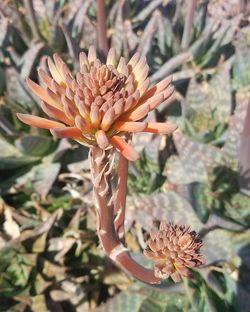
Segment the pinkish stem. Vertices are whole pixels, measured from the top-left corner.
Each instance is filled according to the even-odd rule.
[[[112,174],[111,176],[113,151],[105,151],[97,147],[93,147],[90,151],[90,155],[91,167],[93,178],[94,191],[97,207],[96,206],[97,218],[97,230],[101,244],[109,257],[118,265],[138,279],[143,282],[153,284],[158,283],[161,281],[154,276],[154,271],[146,269],[132,259],[128,251],[120,241],[116,232],[114,221],[114,206],[112,198],[111,182]]]
[[[108,37],[107,39],[106,20],[105,1],[106,0],[97,0],[97,24],[98,38],[98,42],[99,50],[102,56],[102,57],[106,57],[108,53],[109,48]]]
[[[115,228],[118,235],[121,240],[124,236],[125,232],[124,224],[125,216],[126,200],[127,190],[128,170],[128,160],[120,154],[119,159],[119,166],[118,171],[119,183],[115,205],[115,213],[116,217],[115,222]]]

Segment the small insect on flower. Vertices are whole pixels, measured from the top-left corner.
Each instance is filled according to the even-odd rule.
[[[97,58],[95,48],[91,46],[87,55],[80,53],[80,71],[74,77],[67,66],[56,53],[51,60],[48,56],[48,67],[51,75],[42,69],[38,69],[38,74],[45,87],[43,88],[31,80],[27,81],[29,87],[41,100],[41,109],[53,120],[30,115],[18,113],[18,118],[26,124],[40,128],[49,129],[54,136],[61,138],[71,138],[86,146],[98,146],[102,149],[107,149],[113,146],[125,157],[132,161],[138,159],[138,155],[124,138],[125,133],[146,132],[168,134],[176,130],[176,125],[170,123],[146,122],[145,119],[150,111],[154,110],[159,104],[166,100],[172,100],[174,88],[171,84],[171,78],[167,78],[149,88],[149,80],[148,76],[149,68],[145,58],[141,58],[137,52],[128,63],[121,57],[116,67],[115,50],[110,48],[105,65]]]
[[[155,276],[162,279],[171,277],[175,283],[181,281],[181,276],[188,277],[192,276],[191,272],[189,268],[194,268],[205,264],[205,260],[203,256],[199,251],[203,244],[195,231],[191,231],[190,228],[182,225],[176,225],[172,223],[161,222],[159,231],[153,230],[150,233],[150,238],[148,242],[148,246],[144,251],[144,255],[155,262]]]

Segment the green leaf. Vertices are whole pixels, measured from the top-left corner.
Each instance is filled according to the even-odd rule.
[[[114,27],[114,31],[111,40],[111,46],[114,47],[115,47],[117,55],[117,57],[120,57],[122,53],[122,49],[124,44],[124,28],[123,11],[124,1],[120,1],[118,4],[117,10],[115,23]]]
[[[49,312],[49,309],[47,308],[45,295],[36,295],[38,296],[31,297],[32,301],[32,306],[31,306],[33,311],[40,311]]]
[[[40,42],[38,43],[32,43],[28,50],[26,51],[22,57],[21,64],[20,78],[25,79],[31,75],[35,69],[38,63],[40,57],[42,53],[42,51],[44,47],[44,43]]]
[[[222,123],[226,123],[228,120],[231,113],[232,105],[231,91],[230,78],[230,64],[225,63],[220,66],[210,80],[205,80],[198,82],[196,77],[192,78],[189,84],[186,97],[186,100],[190,108],[197,112],[203,113],[207,116],[207,120],[213,118],[215,126],[218,122]]]
[[[245,119],[247,115],[247,111],[249,103],[249,99],[244,96],[242,97],[241,93],[237,93],[239,94],[236,94],[236,107],[233,114],[230,118],[229,122],[229,126],[225,143],[222,149],[222,153],[225,160],[228,164],[236,168],[237,168],[238,162],[238,154],[240,146],[241,140],[241,136],[243,131],[244,123]]]
[[[107,303],[103,305],[96,309],[96,312],[116,311],[117,312],[131,312],[131,311],[135,312],[139,312],[140,307],[142,303],[145,299],[145,296],[133,291],[124,291],[108,301]]]
[[[23,154],[17,149],[9,143],[2,138],[0,136],[0,148],[1,152],[0,159],[0,170],[6,170],[15,169],[34,162],[38,161],[39,158],[30,156],[23,156]]]
[[[197,142],[193,140],[187,136],[179,132],[175,132],[173,135],[175,145],[178,153],[178,157],[174,156],[170,157],[166,164],[164,172],[167,176],[170,182],[178,184],[187,184],[193,182],[198,182],[203,183],[207,182],[208,176],[206,167],[213,167],[217,164],[221,162],[221,155],[220,150],[210,145]]]
[[[163,4],[163,1],[161,0],[155,0],[153,1],[152,1],[137,15],[136,16],[133,21],[134,22],[144,21],[147,17],[151,15],[151,14],[156,8],[162,4]]]
[[[200,220],[204,223],[207,221],[211,211],[213,203],[213,195],[210,188],[208,184],[202,183],[193,183],[189,186],[190,198],[190,202],[197,214]]]
[[[150,51],[152,47],[152,42],[155,35],[157,31],[158,25],[158,20],[160,17],[160,13],[157,11],[153,13],[146,26],[144,30],[142,36],[141,34],[140,42],[138,46],[137,50],[142,56],[146,56]]]
[[[235,256],[236,258],[236,253],[234,247],[232,243],[233,233],[222,229],[216,229],[211,231],[203,238],[204,246],[202,249],[202,253],[204,254],[208,264],[214,263],[220,261],[224,262],[225,261],[231,261]]]
[[[155,194],[155,195],[139,197],[134,197],[134,205],[132,205],[128,211],[128,220],[130,216],[141,224],[146,226],[147,231],[151,227],[154,220],[162,220],[171,221],[175,223],[190,225],[193,229],[198,230],[202,228],[202,224],[197,217],[193,209],[187,200],[175,192],[171,191],[167,191],[169,192]],[[148,222],[148,217],[151,222]]]
[[[245,86],[249,86],[250,82],[250,47],[247,41],[247,35],[242,32],[238,32],[237,37],[235,43],[235,58],[233,68],[233,84],[235,88],[237,90]]]
[[[210,65],[210,63],[214,63],[216,61],[218,62],[221,52],[221,50],[225,36],[226,36],[230,29],[230,27],[226,26],[228,27],[220,27],[218,31],[214,34],[214,38],[212,39],[215,39],[211,46],[208,49],[202,57],[199,63],[200,68],[201,67],[204,67]]]
[[[24,154],[32,156],[44,156],[50,149],[53,144],[52,138],[44,136],[41,136],[27,135],[15,141],[15,144],[18,149]]]
[[[0,96],[2,96],[5,90],[6,86],[6,79],[4,70],[0,67]]]
[[[29,92],[26,88],[25,81],[21,79],[19,74],[15,68],[11,67],[6,69],[5,69],[7,88],[7,99],[11,106],[15,107],[16,103],[22,104],[23,108],[32,107],[30,106],[34,105],[34,101]]]
[[[34,188],[42,197],[46,197],[46,196],[51,188],[59,172],[61,167],[61,163],[53,163],[49,164],[45,163],[44,164],[38,165],[35,170],[35,173],[33,183]]]
[[[195,166],[198,166],[200,161],[207,167],[213,167],[216,165],[221,163],[222,157],[221,153],[219,149],[210,144],[204,144],[194,140],[187,136],[179,132],[174,132],[174,141],[180,157],[184,164],[187,163],[188,165],[186,168],[189,170],[194,169]],[[202,175],[202,169],[201,172]]]
[[[164,311],[163,308],[154,301],[151,300],[151,298],[147,298],[149,299],[144,300],[138,311],[141,312],[162,312]]]

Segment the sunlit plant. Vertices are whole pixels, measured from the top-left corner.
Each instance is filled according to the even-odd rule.
[[[88,147],[96,202],[97,230],[100,241],[107,255],[121,267],[140,280],[149,283],[159,283],[161,278],[172,277],[174,281],[179,281],[181,275],[188,276],[188,267],[199,267],[205,261],[199,253],[202,243],[197,240],[197,234],[184,227],[176,225],[165,226],[162,222],[160,233],[152,236],[149,242],[150,251],[146,250],[145,255],[157,261],[155,270],[146,269],[135,261],[130,255],[123,243],[127,180],[128,172],[128,161],[135,161],[140,157],[129,142],[133,133],[140,132],[147,132],[163,134],[170,134],[178,127],[170,122],[151,122],[146,120],[148,114],[156,108],[164,101],[172,101],[174,94],[174,88],[171,84],[171,77],[166,78],[151,87],[148,76],[149,68],[145,58],[136,53],[128,62],[122,56],[117,63],[114,49],[110,49],[107,55],[106,63],[102,63],[97,57],[94,47],[90,48],[87,56],[83,51],[80,55],[80,70],[74,77],[67,66],[56,53],[52,59],[48,57],[47,63],[50,74],[44,69],[38,69],[39,76],[44,85],[43,88],[28,78],[28,86],[41,100],[41,108],[52,119],[48,119],[31,115],[18,113],[18,117],[22,122],[35,127],[49,129],[54,136],[60,138],[71,138]],[[119,153],[118,183],[116,187],[112,186],[115,151]]]

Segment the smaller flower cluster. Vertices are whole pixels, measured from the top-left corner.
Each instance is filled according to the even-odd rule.
[[[191,231],[190,227],[187,227],[183,225],[176,225],[172,223],[161,222],[159,231],[151,230],[147,248],[144,251],[144,255],[155,262],[155,276],[162,279],[171,277],[174,282],[179,282],[182,276],[189,277],[192,275],[189,268],[194,268],[205,264],[205,260],[203,256],[199,251],[203,244],[195,231]]]

